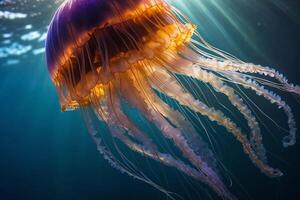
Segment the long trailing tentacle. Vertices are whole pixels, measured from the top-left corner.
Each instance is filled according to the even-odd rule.
[[[111,110],[115,113],[113,113],[117,120],[119,124],[119,126],[123,127],[126,130],[128,130],[128,133],[132,135],[133,137],[139,141],[149,149],[150,149],[153,151],[157,151],[157,147],[156,146],[149,137],[149,136],[142,131],[138,128],[136,126],[122,111],[121,104],[119,97],[116,96],[116,94],[112,94],[117,90],[110,88],[110,95],[115,98],[112,100],[111,98],[111,103],[114,109],[111,108]],[[110,87],[114,87],[116,86],[112,86]]]
[[[244,73],[249,73],[262,75],[274,78],[282,84],[282,85],[262,79],[260,79],[264,84],[279,88],[279,89],[300,95],[300,86],[292,84],[288,80],[283,74],[276,70],[272,68],[245,62],[228,53],[221,50],[208,43],[201,35],[196,29],[194,35],[194,36],[187,45],[186,48],[180,49],[180,54],[184,55],[189,57],[188,61],[189,60],[195,64],[201,65],[205,67],[209,70],[220,71],[224,71]],[[182,22],[187,23],[193,24],[186,15],[176,8],[172,7],[174,14],[179,17]],[[247,75],[254,79],[259,79],[258,77]]]
[[[208,145],[202,139],[197,131],[195,130],[194,125],[188,118],[187,113],[179,105],[179,110],[177,110],[164,101],[162,99],[157,93],[153,91],[148,91],[151,96],[151,101],[155,107],[160,111],[160,113],[174,125],[181,130],[183,136],[187,142],[190,147],[198,155],[217,173],[219,171],[218,166],[220,163],[223,168],[225,167],[218,160],[215,156],[213,152],[209,149]],[[150,85],[154,90],[158,91],[157,86],[157,82],[152,82],[151,78],[149,78]],[[197,117],[198,121],[200,119]],[[229,177],[229,178],[231,182],[231,178]]]
[[[159,110],[161,114],[179,129],[180,129],[189,146],[193,149],[194,152],[202,158],[205,162],[209,163],[210,167],[212,167],[214,171],[217,171],[217,161],[214,156],[212,152],[208,147],[207,145],[200,136],[198,132],[197,132],[192,124],[186,117],[186,116],[179,111],[175,110],[169,105],[162,100],[155,92],[151,91],[149,93],[151,96],[153,105]],[[151,83],[152,88],[156,88],[155,84]]]
[[[195,44],[200,44],[196,40],[192,40],[190,47],[186,47],[180,50],[180,54],[185,57],[191,62],[196,65],[202,66],[204,68],[209,70],[216,71],[238,72],[242,74],[249,73],[262,75],[270,77],[276,79],[280,83],[276,83],[250,75],[246,75],[249,77],[260,80],[263,84],[271,86],[282,90],[300,95],[300,86],[289,83],[288,79],[281,73],[269,67],[264,67],[260,65],[256,65],[252,63],[247,63],[237,59],[233,57],[225,56],[225,58],[214,56],[200,50]],[[219,54],[222,52],[215,50],[212,51]]]
[[[223,126],[231,133],[232,133],[243,146],[245,153],[248,154],[253,163],[259,168],[262,172],[271,177],[277,177],[282,175],[281,171],[273,168],[268,165],[262,160],[260,160],[247,138],[246,135],[242,134],[241,130],[237,126],[237,125],[224,115],[221,111],[217,111],[212,108],[207,107],[205,104],[195,99],[190,93],[186,92],[178,82],[174,78],[167,74],[160,80],[165,81],[163,85],[164,87],[161,86],[159,87],[164,93],[178,101],[182,104],[203,115],[208,117],[210,120],[214,121]]]
[[[241,85],[246,88],[250,89],[256,92],[257,95],[262,96],[268,100],[272,103],[275,104],[284,111],[288,118],[289,134],[289,135],[284,137],[283,140],[283,146],[286,147],[294,145],[296,142],[296,131],[297,133],[295,118],[294,120],[294,116],[290,107],[286,102],[281,99],[281,97],[265,88],[257,83],[256,81],[248,78],[240,74],[232,74],[226,73],[225,76],[228,80],[237,84]]]
[[[173,193],[170,192],[158,185],[146,176],[143,174],[139,174],[129,169],[125,166],[123,165],[121,161],[119,161],[107,147],[102,144],[103,143],[101,137],[97,136],[99,132],[95,129],[93,124],[90,119],[90,114],[85,114],[85,120],[88,131],[93,141],[96,145],[97,149],[101,155],[103,155],[104,159],[108,161],[111,166],[116,169],[122,173],[124,173],[136,179],[146,183],[152,186],[162,192],[171,199],[174,200]],[[137,151],[145,153],[145,151],[137,145],[137,148],[136,146]],[[114,133],[116,129],[110,124],[109,123],[110,130],[114,131]],[[121,133],[118,134],[121,135]],[[130,145],[133,146],[133,144]],[[126,144],[129,145],[131,144]]]
[[[208,174],[208,172],[206,169],[206,173],[200,170],[193,168],[186,164],[182,161],[175,158],[169,154],[165,153],[161,153],[157,150],[149,149],[145,146],[141,144],[135,142],[126,135],[126,132],[134,130],[122,127],[122,123],[117,115],[120,110],[118,103],[118,98],[115,91],[111,88],[106,91],[107,99],[99,103],[96,97],[94,100],[94,107],[95,111],[99,118],[105,121],[108,126],[110,131],[114,137],[118,138],[121,141],[130,149],[147,157],[149,157],[164,164],[164,165],[171,166],[176,168],[180,171],[196,179],[204,182],[211,186],[222,198],[227,199],[235,199],[226,189],[224,185],[220,185],[222,182],[216,182],[212,183],[212,180],[207,176],[211,176],[215,172],[209,171],[212,174]],[[99,144],[99,138],[96,142],[98,147],[101,151],[102,154],[106,153],[105,155],[108,160],[118,169],[132,176],[153,186],[163,192],[169,197],[172,198],[171,193],[162,188],[158,185],[145,176],[143,174],[141,171],[132,170],[131,168],[127,169],[121,166],[116,160],[117,160],[110,151],[105,151],[103,147]],[[130,134],[135,135],[134,132]],[[133,125],[129,126],[133,128]],[[136,169],[135,165],[133,168]],[[141,99],[139,99],[140,104]]]
[[[153,77],[153,73],[149,78],[147,72],[142,68],[138,70],[140,74],[144,77],[148,77],[148,81],[140,80],[143,85],[144,89],[152,104],[154,108],[159,111],[159,113],[171,122],[176,128],[180,129],[182,135],[187,142],[189,146],[193,151],[210,164],[210,167],[213,167],[215,171],[217,171],[216,166],[216,162],[217,162],[212,153],[207,146],[195,129],[191,122],[185,118],[186,116],[183,110],[180,112],[173,109],[159,97],[157,93],[155,93],[153,89],[157,88],[157,83],[163,83]],[[143,65],[145,69],[149,69],[152,67],[144,62]]]
[[[111,94],[109,88],[103,87],[102,95],[106,95],[106,98],[99,98],[97,91],[93,91],[93,95],[90,97],[93,104],[92,108],[98,119],[105,122],[114,137],[119,139],[126,145],[131,149],[148,157],[155,158],[162,163],[167,165],[169,162],[173,164],[173,158],[171,157],[165,159],[169,161],[164,163],[164,157],[168,157],[168,155],[160,154],[157,153],[153,150],[157,148],[144,136],[140,137],[141,130],[139,134],[134,131],[139,131],[133,124],[128,127],[132,129],[126,129],[116,115],[116,109],[111,106],[114,102],[108,94]],[[118,170],[136,179],[146,183],[152,186],[162,192],[171,199],[174,199],[173,195],[177,195],[166,190],[154,182],[149,178],[141,171],[129,160],[123,154],[115,144],[115,147],[124,161],[121,161],[114,155],[108,146],[104,146],[101,137],[96,129],[95,129],[91,119],[91,114],[86,112],[82,112],[85,114],[84,118],[90,134],[97,147],[98,150],[111,165]],[[142,144],[139,144],[131,140],[125,133],[134,137],[138,136],[135,139],[139,140]],[[175,163],[180,166],[180,163]],[[149,146],[145,145],[150,144]],[[150,146],[150,149],[147,148]]]
[[[198,180],[205,180],[205,176],[202,172],[195,169],[186,164],[182,161],[176,159],[169,154],[165,153],[161,153],[154,149],[149,149],[145,146],[137,143],[130,139],[126,134],[128,131],[131,132],[139,129],[132,124],[130,127],[135,127],[131,129],[122,127],[122,123],[123,123],[117,115],[118,115],[116,111],[120,112],[118,105],[118,97],[114,95],[116,91],[112,91],[109,89],[107,93],[108,98],[100,103],[98,99],[94,99],[94,110],[99,118],[102,120],[104,120],[113,136],[117,138],[121,141],[130,149],[147,157],[149,157],[157,161],[162,163],[167,166],[175,167],[180,171]],[[90,133],[100,153],[104,155],[111,165],[121,171],[137,179],[147,183],[151,185],[166,194],[169,198],[174,199],[173,194],[163,188],[152,181],[147,177],[140,171],[129,169],[121,165],[117,158],[108,150],[101,144],[101,139],[97,137],[95,131],[91,128],[90,124],[87,123],[91,129]],[[130,134],[135,135],[135,132]],[[133,167],[135,170],[136,168],[134,165]],[[144,143],[148,143],[145,140]]]
[[[128,75],[125,80],[126,84],[122,84],[124,92],[130,89],[131,95],[126,95],[126,97],[130,102],[141,110],[147,119],[154,123],[158,127],[165,137],[171,139],[181,151],[185,157],[189,159],[192,164],[196,166],[198,170],[199,170],[203,173],[203,177],[199,180],[207,184],[219,194],[222,198],[229,199],[235,199],[230,193],[214,171],[213,171],[211,167],[207,165],[199,155],[197,155],[189,145],[187,141],[184,137],[180,129],[174,127],[166,120],[161,112],[155,105],[153,102],[154,100],[150,94],[151,88],[147,86],[146,82],[143,78],[139,78],[140,74],[132,68],[131,72],[132,74]],[[127,89],[126,86],[131,86]]]
[[[249,74],[242,74],[248,72],[255,72],[256,66],[252,64],[248,64],[238,60],[232,57],[227,56],[226,59],[207,58],[203,55],[201,50],[196,47],[192,48],[188,46],[185,46],[180,49],[178,53],[175,53],[171,51],[167,52],[167,56],[158,58],[158,62],[166,66],[172,70],[178,71],[178,69],[190,70],[191,73],[194,74],[201,72],[199,68],[205,69],[223,75],[224,79],[228,81],[228,78],[235,79],[232,82],[243,85],[244,87],[249,88],[255,91],[259,95],[264,97],[273,103],[276,103],[279,107],[283,109],[286,114],[288,118],[289,131],[289,135],[283,139],[283,145],[287,147],[295,144],[296,140],[296,129],[294,117],[292,113],[291,109],[279,96],[259,85],[258,82],[272,87],[293,93],[300,94],[299,86],[297,86],[288,83],[287,79],[282,75],[274,70],[269,68],[257,67],[261,68],[260,73],[266,75],[277,78],[281,84],[268,81],[268,80],[248,75]],[[257,139],[258,148],[262,150],[262,156],[263,154],[263,150],[262,145],[259,145],[259,137],[256,137]],[[202,75],[201,79],[205,79],[207,77]],[[222,78],[216,76],[216,79],[222,79]],[[263,69],[267,69],[268,72],[261,70]],[[210,76],[212,75],[210,72]],[[256,80],[259,82],[254,81]]]
[[[256,151],[259,158],[265,162],[267,162],[266,153],[265,149],[262,143],[262,139],[261,132],[259,125],[256,119],[253,115],[251,111],[248,107],[239,96],[235,93],[234,89],[225,84],[219,77],[196,66],[186,67],[182,67],[178,66],[173,70],[177,70],[174,72],[183,75],[192,77],[202,81],[202,82],[210,84],[214,89],[216,91],[222,93],[227,96],[233,105],[237,108],[247,121],[251,131],[251,143]],[[160,76],[159,74],[155,77],[159,78]]]

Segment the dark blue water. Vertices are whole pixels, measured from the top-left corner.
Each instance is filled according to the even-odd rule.
[[[61,113],[55,89],[51,82],[47,71],[43,51],[43,35],[54,11],[60,2],[54,3],[50,1],[11,1],[0,4],[0,150],[0,200],[115,200],[128,199],[132,200],[149,199],[161,200],[166,198],[163,194],[149,186],[116,171],[100,156],[88,135],[79,111]],[[286,75],[292,83],[300,84],[300,2],[291,0],[282,1],[256,0],[247,1],[227,0],[204,0],[200,2],[187,0],[175,2],[179,9],[186,10],[197,24],[200,32],[212,44],[244,60],[275,67]],[[268,156],[273,166],[279,167],[285,173],[284,177],[273,179],[266,177],[255,168],[243,152],[239,144],[227,133],[221,128],[216,126],[217,134],[213,135],[217,141],[218,153],[223,163],[232,174],[233,184],[230,190],[241,199],[262,199],[295,200],[300,199],[300,148],[299,144],[287,149],[282,148],[280,140],[284,134],[265,118],[265,123],[272,129],[268,132],[264,129],[264,139],[268,152]],[[191,180],[185,181],[186,177],[167,167],[160,167],[154,162],[137,157],[143,162],[147,162],[151,166],[162,171],[162,180],[166,176],[168,181],[162,181],[167,188],[190,200],[207,199],[218,199],[211,190]],[[261,105],[274,120],[286,127],[286,116],[261,98],[255,98],[256,103]],[[292,95],[280,93],[292,107],[296,120],[300,125],[300,106]],[[5,11],[12,13],[22,13],[27,15],[8,15]],[[195,187],[198,192],[194,191],[191,187]]]

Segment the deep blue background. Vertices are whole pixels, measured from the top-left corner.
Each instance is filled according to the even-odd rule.
[[[34,200],[47,199],[64,200],[68,199],[77,200],[110,200],[128,199],[132,200],[149,199],[167,199],[164,195],[147,185],[132,179],[112,169],[109,165],[98,153],[87,133],[79,112],[73,112],[61,113],[55,90],[49,78],[43,56],[38,57],[29,55],[20,64],[12,66],[0,65],[0,200]],[[249,1],[225,0],[220,5],[229,18],[213,6],[213,1],[202,1],[209,13],[205,13],[202,9],[194,8],[195,4],[185,3],[192,12],[202,34],[211,43],[245,60],[270,66],[274,66],[288,77],[292,82],[300,84],[300,20],[296,16],[300,9],[300,4],[295,1],[285,1],[283,11],[269,1],[253,0]],[[217,139],[223,144],[219,147],[223,156],[224,163],[239,181],[234,181],[233,192],[240,194],[241,198],[263,199],[294,200],[300,199],[300,164],[299,160],[300,152],[300,144],[285,150],[279,143],[282,134],[275,131],[275,143],[270,134],[266,136],[268,150],[278,156],[269,156],[273,165],[278,166],[287,174],[279,179],[271,179],[264,176],[252,164],[237,143],[222,129],[216,128],[221,132]],[[183,195],[187,199],[200,199],[195,195],[187,196],[176,174],[170,179],[171,190]],[[300,108],[291,95],[285,95],[293,108],[298,124],[300,124]],[[264,108],[274,110],[272,116],[275,120],[282,121],[286,120],[283,113],[275,111],[275,107],[266,104]],[[238,182],[242,185],[249,195],[241,194]],[[229,19],[233,19],[237,26],[232,25]],[[205,195],[203,199],[209,198]]]

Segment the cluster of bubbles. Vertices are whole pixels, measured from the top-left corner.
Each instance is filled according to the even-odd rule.
[[[25,58],[26,60],[30,56],[42,55],[44,52],[44,43],[48,26],[49,21],[53,13],[59,5],[63,0],[55,0],[57,1],[49,0],[0,0],[0,66],[7,65],[15,65],[21,63]]]
[[[27,14],[21,13],[15,13],[7,11],[0,11],[0,19],[5,18],[3,19],[8,19],[12,20],[22,18],[26,18],[27,16]]]

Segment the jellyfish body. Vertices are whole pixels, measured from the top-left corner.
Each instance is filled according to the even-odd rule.
[[[300,93],[299,87],[289,83],[285,77],[276,71],[270,68],[243,62],[213,47],[204,41],[198,32],[194,24],[178,10],[162,0],[67,0],[59,8],[55,14],[49,27],[46,43],[46,52],[48,68],[53,82],[57,89],[62,110],[73,110],[79,108],[89,108],[95,113],[99,120],[105,122],[112,136],[122,142],[130,149],[165,165],[174,167],[187,175],[208,185],[223,199],[231,199],[235,198],[228,190],[216,171],[214,164],[208,160],[213,158],[212,152],[207,147],[195,129],[192,123],[181,110],[176,110],[162,99],[157,93],[164,94],[178,103],[226,128],[241,144],[244,151],[255,165],[265,174],[271,177],[282,176],[282,171],[272,168],[268,163],[258,121],[243,99],[228,82],[254,91],[276,105],[284,111],[288,117],[289,133],[283,140],[283,146],[290,146],[295,143],[296,135],[295,121],[290,107],[277,95],[264,87],[266,85],[297,94]],[[177,77],[178,75],[189,78],[197,79],[211,86],[215,92],[224,94],[241,113],[247,121],[251,131],[249,135],[242,132],[238,125],[221,111],[209,106],[190,93]],[[173,142],[187,162],[176,157],[170,153],[161,151],[149,135],[139,128],[136,122],[126,115],[121,107],[124,100],[141,112],[144,118],[156,126],[164,137]],[[88,115],[85,116],[88,129],[99,150],[114,167],[140,180],[145,181],[169,195],[165,190],[140,173],[135,172],[120,163],[109,149],[103,145]],[[261,78],[261,74],[276,79],[277,83]]]

